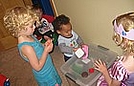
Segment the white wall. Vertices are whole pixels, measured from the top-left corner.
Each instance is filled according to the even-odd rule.
[[[73,29],[81,36],[85,43],[89,44],[90,42],[94,43],[99,44],[108,48],[114,51],[119,53],[120,55],[122,51],[120,48],[116,46],[112,39],[113,29],[111,21],[115,18],[116,15],[120,14],[125,12],[132,11],[134,10],[134,0],[54,0],[56,8],[57,8],[58,14],[62,14],[63,13],[67,15],[71,18],[71,21],[73,25]]]

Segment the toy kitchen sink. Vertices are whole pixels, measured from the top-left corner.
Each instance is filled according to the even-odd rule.
[[[82,58],[78,58],[75,56],[74,56],[70,59],[64,64],[61,66],[61,70],[65,75],[67,77],[74,81],[75,83],[81,86],[96,86],[96,82],[97,80],[101,75],[102,74],[98,71],[93,69],[94,65],[93,64],[93,60],[100,59],[103,61],[105,61],[107,65],[107,67],[110,67],[112,63],[116,60],[117,56],[117,53],[114,52],[109,49],[99,45],[93,44],[89,44],[88,47],[89,48],[88,51],[88,61],[87,63],[83,62]]]

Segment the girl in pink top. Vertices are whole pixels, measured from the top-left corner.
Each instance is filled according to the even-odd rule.
[[[118,46],[120,46],[123,51],[123,55],[118,57],[118,58],[108,70],[105,63],[106,62],[104,62],[100,60],[96,60],[94,63],[94,64],[96,67],[94,68],[102,73],[102,75],[98,80],[97,86],[134,86],[134,12],[129,12],[131,13],[128,13],[120,15],[113,20],[113,24],[114,32],[113,39]]]

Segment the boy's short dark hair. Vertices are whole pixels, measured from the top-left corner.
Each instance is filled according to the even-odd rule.
[[[62,25],[66,25],[66,24],[70,23],[70,18],[66,16],[63,14],[60,15],[55,18],[55,19],[52,24],[53,24],[54,28],[55,31],[63,29],[61,27]]]
[[[38,9],[42,10],[41,6],[38,4],[33,4],[32,6],[32,10],[38,10]]]

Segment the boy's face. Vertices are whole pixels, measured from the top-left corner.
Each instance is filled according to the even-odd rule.
[[[39,18],[41,19],[42,17],[43,12],[41,11],[43,10],[39,9],[35,11]]]
[[[62,29],[61,30],[57,30],[57,33],[63,36],[68,38],[71,37],[72,37],[72,27],[71,23],[67,23],[69,24],[63,25],[61,27]]]

